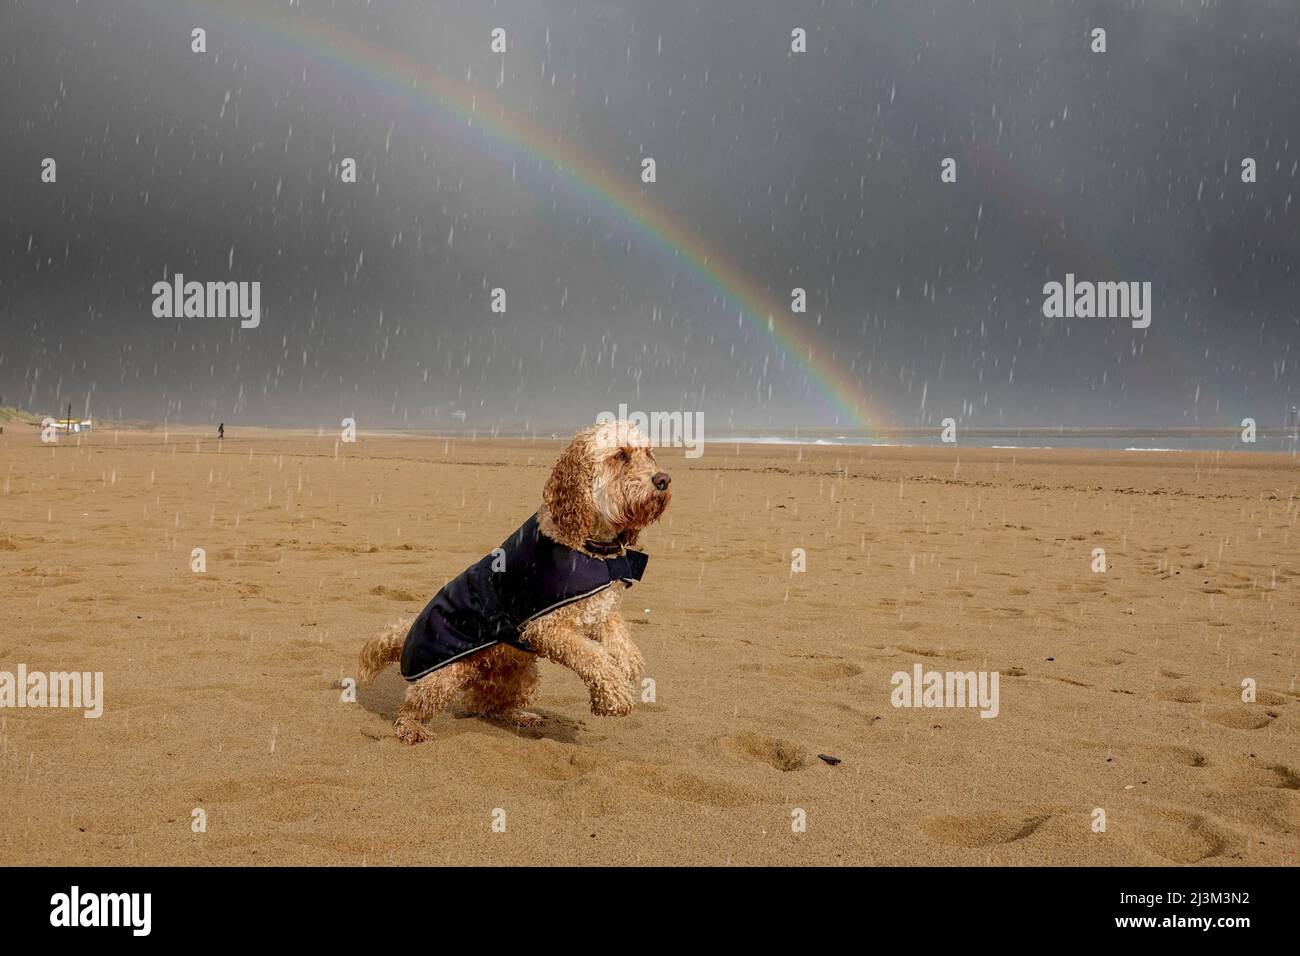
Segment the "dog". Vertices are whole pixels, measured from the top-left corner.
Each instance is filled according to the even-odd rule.
[[[416,619],[390,626],[367,640],[360,654],[360,682],[369,683],[389,664],[400,661],[402,673],[410,684],[394,723],[398,739],[412,745],[428,738],[422,721],[451,706],[459,696],[470,713],[520,726],[539,725],[543,718],[527,710],[538,688],[537,659],[546,658],[573,670],[589,689],[591,712],[605,717],[630,714],[645,664],[619,612],[623,590],[642,577],[648,557],[633,548],[642,530],[662,517],[671,499],[670,476],[658,467],[649,444],[633,424],[619,420],[599,422],[578,432],[562,452],[543,489],[541,508],[507,541],[441,589]]]

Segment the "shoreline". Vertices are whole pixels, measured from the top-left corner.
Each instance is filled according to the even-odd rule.
[[[1167,428],[1128,429],[1108,428],[1064,429],[967,429],[956,442],[941,442],[933,429],[882,430],[870,436],[735,434],[699,440],[698,446],[719,448],[882,449],[965,451],[1012,451],[1093,452],[1127,454],[1264,455],[1300,462],[1300,440],[1291,437],[1283,428],[1260,428],[1253,444],[1239,441],[1240,429],[1200,428],[1185,429]],[[381,439],[532,444],[560,442],[562,433],[374,428],[356,431],[357,441]],[[106,435],[155,434],[217,440],[213,427],[190,424],[133,423],[104,423],[89,431],[60,435],[60,444]],[[281,435],[328,440],[340,429],[232,424],[227,427],[226,443],[249,437],[270,438]],[[1178,438],[1205,443],[1200,446],[1174,447],[1167,445],[1126,444],[1131,441],[1167,439]],[[0,432],[0,438],[39,432],[39,426],[16,422],[31,430]],[[681,451],[681,442],[656,446]],[[1009,443],[1011,438],[1023,438],[1033,444]],[[917,441],[889,441],[884,438],[925,439]],[[1055,445],[1042,442],[1048,438],[1062,439]]]

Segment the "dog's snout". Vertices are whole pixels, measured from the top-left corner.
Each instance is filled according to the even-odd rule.
[[[669,475],[665,472],[658,472],[651,479],[654,486],[657,490],[662,491],[666,490],[669,486],[671,479]]]

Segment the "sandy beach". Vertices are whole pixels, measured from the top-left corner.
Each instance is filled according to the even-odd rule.
[[[654,699],[623,719],[594,717],[575,675],[543,662],[539,729],[520,730],[450,714],[430,722],[434,740],[411,748],[394,741],[390,722],[404,685],[392,669],[350,703],[337,683],[355,674],[360,643],[380,625],[417,613],[443,582],[497,545],[535,510],[559,442],[381,437],[253,430],[230,426],[222,444],[207,430],[102,430],[42,446],[33,428],[14,425],[0,435],[0,670],[103,672],[103,716],[58,709],[0,709],[0,864],[719,864],[1296,865],[1300,860],[1300,526],[1300,471],[1292,459],[1275,455],[711,445],[698,460],[664,449],[675,497],[666,518],[641,538],[651,564],[623,606],[654,683]],[[986,720],[977,709],[893,707],[891,677],[923,670],[999,673],[998,716]],[[795,548],[806,554],[806,571],[791,573]],[[206,570],[192,571],[193,549],[203,548]]]

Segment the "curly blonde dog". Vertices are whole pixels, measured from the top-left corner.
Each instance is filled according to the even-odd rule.
[[[422,721],[460,700],[468,712],[522,726],[538,724],[543,718],[527,710],[538,688],[537,658],[546,658],[573,670],[588,687],[593,714],[619,717],[631,712],[645,665],[619,612],[625,583],[616,579],[611,585],[527,621],[519,632],[517,643],[497,643],[447,663],[411,683],[394,723],[399,740],[412,745],[428,738]],[[562,452],[545,485],[536,519],[538,531],[547,539],[590,558],[609,560],[636,543],[640,531],[662,516],[671,498],[670,477],[658,467],[648,442],[626,421],[604,421],[580,431]],[[385,667],[401,658],[411,620],[387,627],[365,643],[360,656],[362,683],[372,681]]]

